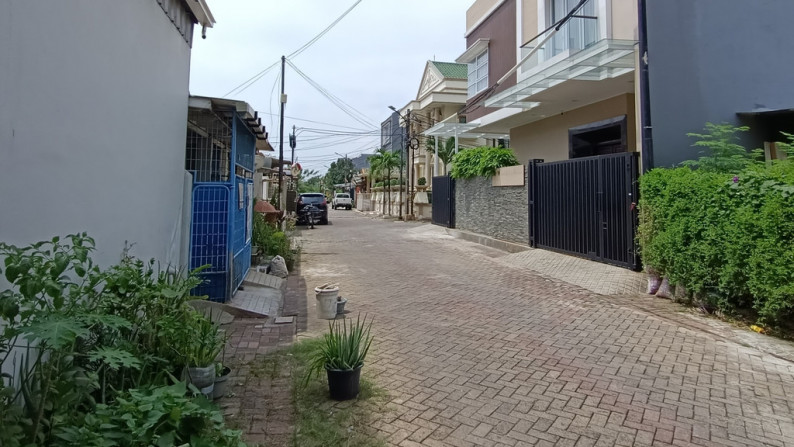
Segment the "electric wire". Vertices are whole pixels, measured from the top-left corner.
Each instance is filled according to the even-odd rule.
[[[292,61],[287,60],[287,64],[300,76],[313,87],[322,95],[346,114],[358,122],[370,128],[379,128],[374,123],[368,122],[369,118],[364,114],[340,99],[321,86],[298,68]]]
[[[321,32],[305,44],[286,57],[295,57],[307,49],[327,33],[347,15],[363,0],[358,0],[340,16]],[[276,61],[271,65],[261,71],[223,95],[224,98],[235,93],[240,93],[248,88],[262,78],[271,70],[278,65],[280,61]]]

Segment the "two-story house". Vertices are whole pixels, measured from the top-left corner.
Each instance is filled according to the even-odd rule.
[[[792,52],[791,40],[781,35],[794,4],[785,0],[765,0],[751,8],[741,0],[476,0],[467,12],[466,50],[456,61],[468,64],[468,100],[453,128],[456,133],[509,133],[510,146],[520,161],[527,164],[529,244],[630,267],[639,266],[634,243],[636,184],[640,171],[659,166],[670,166],[699,155],[686,133],[700,131],[707,121],[750,125],[756,131],[747,136],[747,147],[765,147],[769,159],[778,156],[773,143],[781,139],[780,130],[790,131],[794,90],[788,87],[792,64],[791,59],[780,56]],[[440,131],[441,124],[427,133]]]

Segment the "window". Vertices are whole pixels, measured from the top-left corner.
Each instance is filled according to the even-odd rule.
[[[476,57],[473,61],[468,64],[468,96],[471,97],[481,91],[485,90],[488,86],[488,49]]]
[[[596,4],[596,0],[592,0],[585,3],[570,20],[552,39],[550,43],[550,50],[547,59],[567,50],[576,51],[584,49],[598,41],[598,24]],[[579,0],[547,0],[547,6],[549,25],[553,24],[565,17],[579,2]]]

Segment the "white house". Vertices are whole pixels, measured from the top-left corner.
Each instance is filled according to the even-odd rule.
[[[104,266],[118,261],[127,240],[132,246],[131,254],[141,258],[155,258],[164,264],[185,265],[188,257],[190,178],[185,169],[185,140],[191,48],[195,37],[215,22],[204,0],[149,0],[57,1],[5,0],[0,3],[0,191],[0,241],[23,245],[58,235],[87,231],[97,242],[96,260]]]

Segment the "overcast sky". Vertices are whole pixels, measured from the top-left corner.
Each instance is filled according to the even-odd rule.
[[[299,128],[328,129],[353,133],[339,136],[320,135],[309,130],[299,130],[295,156],[303,168],[326,172],[328,164],[340,157],[336,153],[354,157],[362,153],[371,153],[380,145],[379,124],[390,115],[389,105],[400,108],[416,97],[426,62],[432,60],[453,62],[465,49],[465,12],[473,0],[363,0],[331,30],[305,51],[291,59],[294,65],[317,84],[364,115],[369,127],[348,116],[302,78],[288,64],[285,77],[288,100],[285,113],[285,159],[291,157],[286,135],[293,125]],[[289,55],[312,39],[354,4],[356,0],[207,0],[217,24],[208,30],[206,40],[201,40],[197,29],[193,47],[190,88],[193,95],[225,97],[228,92],[279,60],[282,55]],[[244,91],[228,96],[247,102],[260,113],[278,157],[279,69],[278,65]]]

